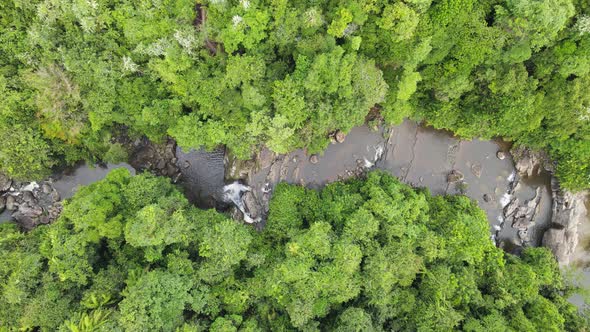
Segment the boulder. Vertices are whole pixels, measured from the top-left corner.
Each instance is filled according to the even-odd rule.
[[[22,194],[22,198],[24,202],[34,202],[35,200],[35,198],[32,192],[30,191],[24,191]]]
[[[157,163],[156,165],[156,169],[159,170],[163,170],[166,166],[166,161],[164,159],[160,159]]]
[[[543,236],[542,244],[547,247],[552,251],[560,265],[568,265],[578,243],[578,225],[585,220],[586,212],[585,201],[587,198],[588,192],[573,193],[560,188],[556,180],[552,178],[552,194],[553,198],[552,219],[551,228],[547,230]]]
[[[309,158],[309,162],[312,164],[317,164],[319,162],[319,158],[318,156],[314,154],[315,155],[313,155]]]
[[[51,193],[53,189],[49,184],[45,183],[41,186],[41,188],[43,193],[45,194],[49,194]]]
[[[10,195],[9,194],[6,198],[6,206],[5,206],[7,210],[12,211],[16,210],[17,208],[16,198],[14,196]]]
[[[258,220],[260,219],[262,215],[261,210],[262,212],[261,207],[258,203],[253,192],[249,191],[248,191],[243,194],[242,198],[244,205],[245,208],[250,217],[254,220]]]
[[[21,215],[33,218],[36,217],[40,216],[43,214],[43,210],[40,206],[36,205],[35,205],[24,204],[19,206],[18,213]]]
[[[501,160],[504,160],[506,157],[506,153],[502,151],[498,151],[496,154],[497,158]]]
[[[464,178],[464,176],[460,171],[456,170],[452,170],[447,176],[447,182],[452,183],[462,181]]]
[[[12,180],[5,175],[1,173],[0,174],[0,192],[4,192],[9,190],[12,184]]]
[[[335,134],[335,138],[336,142],[341,143],[343,143],[345,140],[345,135],[342,131],[338,130]]]
[[[522,147],[517,148],[510,150],[515,160],[515,167],[519,175],[529,177],[539,175],[544,171],[554,172],[554,168],[550,160],[545,152],[541,151],[534,151],[530,149]]]
[[[474,175],[478,178],[480,178],[482,174],[483,168],[481,164],[476,163],[471,166],[471,170]]]

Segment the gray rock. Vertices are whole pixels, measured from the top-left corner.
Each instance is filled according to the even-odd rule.
[[[24,216],[31,217],[37,217],[43,214],[43,210],[40,206],[36,205],[35,205],[24,204],[19,206],[18,213],[19,213]]]
[[[17,209],[17,205],[15,197],[11,195],[8,195],[6,198],[6,209],[10,211],[13,211]]]
[[[53,189],[49,184],[45,183],[41,186],[41,188],[43,193],[46,194],[50,194],[53,190]]]
[[[519,202],[518,198],[514,198],[504,207],[503,212],[505,219],[506,220],[507,220],[512,217],[518,209],[519,207]]]
[[[35,201],[35,198],[32,192],[28,191],[24,191],[22,194],[22,198],[24,202],[31,202]]]
[[[342,131],[338,130],[335,134],[335,138],[338,143],[342,143],[344,142],[346,137],[344,133]]]
[[[166,166],[166,161],[164,159],[160,159],[157,163],[156,165],[156,169],[161,170],[163,170]]]
[[[12,180],[5,175],[0,173],[0,191],[3,192],[8,191],[10,188],[12,184]]]
[[[545,171],[553,172],[554,168],[550,161],[548,157],[545,152],[539,151],[533,151],[527,148],[521,147],[516,148],[511,150],[511,151],[515,161],[515,167],[519,175],[527,177],[538,175]]]
[[[275,160],[277,156],[276,154],[269,149],[265,147],[258,153],[256,157],[257,163],[259,165],[258,170],[263,169],[264,169],[271,166]]]
[[[60,196],[58,192],[54,189],[49,196],[50,200],[53,200],[51,201],[56,202],[60,200]]]
[[[31,230],[36,226],[38,225],[37,221],[35,218],[28,216],[22,215],[21,213],[17,212],[13,214],[13,217],[16,221],[23,229],[27,230]]]
[[[178,170],[174,164],[167,164],[166,168],[166,172],[168,175],[169,176],[174,176],[178,171]]]
[[[452,183],[462,181],[464,178],[464,176],[460,171],[456,170],[452,170],[447,176],[447,182]]]
[[[319,162],[319,158],[316,154],[312,155],[309,159],[310,163],[313,164],[317,164]]]
[[[556,180],[552,178],[552,188],[553,204],[552,213],[552,228],[546,231],[542,241],[543,245],[551,249],[560,265],[565,265],[569,264],[578,243],[578,226],[584,219],[587,213],[585,203],[588,192],[573,193],[560,188]]]
[[[490,195],[489,194],[485,194],[483,195],[483,199],[485,202],[489,202],[488,203],[492,201],[492,199]]]
[[[471,166],[471,170],[474,175],[479,178],[481,177],[483,169],[482,165],[476,163]]]
[[[258,203],[256,199],[254,194],[252,192],[248,191],[243,194],[242,199],[244,203],[245,208],[251,218],[255,220],[261,217],[261,207]]]
[[[4,211],[6,206],[6,197],[2,196],[0,196],[0,213]]]
[[[503,160],[506,158],[506,153],[502,151],[498,151],[496,155],[498,159]]]

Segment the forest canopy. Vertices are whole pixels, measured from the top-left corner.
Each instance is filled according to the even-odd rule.
[[[201,210],[190,205],[169,179],[143,174],[134,177],[122,167],[113,171],[103,180],[82,188],[66,204],[58,222],[23,233],[12,223],[0,224],[0,328],[48,331],[294,331],[451,331],[580,331],[588,328],[587,322],[566,299],[573,289],[563,280],[556,262],[547,248],[527,248],[520,257],[505,253],[491,242],[486,218],[475,202],[463,196],[431,196],[427,190],[413,189],[387,174],[372,172],[366,178],[331,184],[320,191],[280,183],[273,196],[266,228],[261,231],[235,221],[213,210]]]
[[[463,137],[502,138],[537,149],[546,149],[557,162],[557,173],[563,185],[571,189],[590,188],[590,6],[586,0],[363,0],[359,1],[265,0],[150,0],[0,0],[0,38],[0,138],[0,169],[13,178],[32,179],[46,176],[53,166],[82,159],[110,161],[119,147],[115,141],[120,135],[142,136],[158,141],[170,135],[184,148],[227,146],[236,156],[247,158],[263,144],[280,154],[301,147],[317,153],[328,145],[328,134],[337,130],[345,132],[363,123],[369,110],[375,106],[387,123],[394,124],[408,117],[450,130]]]

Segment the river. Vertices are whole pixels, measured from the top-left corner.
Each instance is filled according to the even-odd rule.
[[[551,214],[550,178],[548,174],[528,179],[518,179],[509,151],[509,144],[499,141],[471,140],[461,140],[444,131],[418,125],[414,122],[406,120],[401,125],[388,129],[372,130],[365,126],[357,127],[350,132],[343,143],[331,144],[318,159],[318,163],[312,163],[304,150],[297,150],[285,156],[275,156],[263,151],[259,161],[260,167],[251,172],[246,180],[257,200],[261,202],[265,200],[266,193],[281,181],[304,185],[311,188],[318,188],[328,183],[359,174],[359,168],[384,170],[398,177],[402,182],[418,187],[426,187],[434,194],[463,194],[477,201],[479,205],[487,214],[492,235],[507,249],[519,248],[522,244],[515,229],[503,222],[504,216],[503,209],[511,199],[518,198],[522,203],[535,198],[538,189],[541,196],[533,226],[528,229],[528,245],[540,245],[543,232],[549,225]],[[462,181],[449,183],[448,178],[453,170],[463,177]],[[507,156],[503,159],[497,158],[497,151],[503,151]]]
[[[276,155],[267,150],[262,151],[259,160],[255,161],[256,167],[250,167],[250,173],[243,177],[259,200],[269,199],[274,185],[281,181],[304,185],[311,188],[319,188],[328,183],[359,174],[360,170],[379,169],[389,172],[408,184],[419,187],[426,187],[434,194],[464,194],[477,201],[479,205],[487,214],[492,236],[496,238],[499,244],[510,250],[521,246],[516,229],[503,222],[503,209],[509,198],[518,197],[522,202],[534,198],[539,187],[541,198],[534,226],[529,229],[529,245],[540,245],[542,234],[547,227],[551,216],[550,177],[542,176],[522,180],[512,193],[508,193],[515,180],[514,164],[508,151],[511,146],[503,141],[461,140],[447,132],[419,125],[412,121],[406,120],[400,125],[390,128],[370,129],[366,126],[355,127],[346,137],[343,143],[330,144],[313,164],[304,150],[297,150],[286,155]],[[226,183],[224,148],[209,152],[203,149],[184,152],[178,147],[176,153],[177,163],[182,175],[179,182],[190,201],[203,208],[212,207],[222,208],[228,205],[223,201],[223,188]],[[127,164],[111,164],[93,167],[82,164],[53,176],[50,181],[62,199],[70,198],[78,187],[100,180],[113,169],[124,166],[134,172],[133,168]],[[463,180],[448,183],[448,175],[453,171],[459,172]],[[501,160],[495,156],[499,150],[505,152],[506,158]],[[10,220],[10,214],[5,212],[0,219]]]
[[[509,152],[510,144],[497,140],[460,140],[448,132],[434,129],[408,120],[397,126],[373,130],[365,126],[356,127],[346,136],[344,142],[330,144],[325,151],[314,160],[303,150],[297,150],[286,155],[276,155],[264,149],[242,174],[241,181],[246,182],[262,209],[271,197],[274,186],[281,181],[304,185],[310,188],[319,188],[331,182],[357,175],[371,169],[379,169],[393,174],[403,182],[414,186],[427,188],[434,194],[463,194],[475,200],[487,214],[492,240],[507,251],[516,252],[522,247],[523,239],[515,228],[503,221],[505,207],[510,200],[517,198],[523,203],[541,194],[532,225],[528,229],[526,244],[536,246],[541,244],[542,235],[549,226],[551,214],[550,174],[521,179],[516,174],[513,160]],[[225,208],[228,203],[223,201],[223,187],[233,180],[224,170],[229,168],[234,176],[242,171],[227,163],[224,148],[209,152],[203,149],[184,152],[178,147],[176,151],[177,165],[181,170],[180,184],[190,201],[203,208]],[[123,167],[135,172],[128,164],[111,164],[93,167],[82,164],[52,177],[50,181],[62,199],[70,198],[79,187],[103,179],[112,169]],[[576,262],[587,271],[590,264],[590,225],[585,222],[582,233],[587,235],[579,241]],[[450,183],[448,175],[457,171],[461,179]],[[0,217],[0,221],[10,220],[10,215],[6,210]],[[499,150],[506,156],[502,159],[497,157]],[[586,272],[585,277],[589,283],[590,279],[590,272]],[[264,216],[264,211],[258,213]]]

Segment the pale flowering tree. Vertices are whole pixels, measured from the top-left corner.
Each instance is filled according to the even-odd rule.
[[[579,33],[580,35],[584,35],[590,33],[590,16],[585,15],[580,17],[579,17],[575,26],[575,28]]]
[[[195,49],[197,45],[197,41],[194,34],[191,33],[186,31],[177,30],[174,34],[174,36],[175,40],[179,43],[188,54],[192,54],[193,50]]]
[[[129,73],[133,73],[138,71],[139,67],[129,56],[123,56],[122,60],[123,62],[123,69],[124,71]]]

